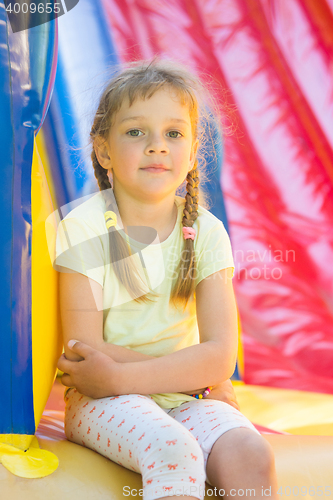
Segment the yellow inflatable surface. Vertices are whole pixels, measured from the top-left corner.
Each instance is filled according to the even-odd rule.
[[[269,433],[268,429],[262,431],[264,438],[271,443],[275,454],[280,500],[297,499],[330,498],[333,494],[333,436],[320,435],[323,430],[332,428],[333,396],[253,386],[236,385],[235,389],[243,413],[255,423],[270,428],[274,431],[292,432],[293,429],[298,431],[290,435]],[[131,491],[130,497],[139,497],[142,486],[141,476],[116,464],[93,451],[67,441],[64,434],[63,413],[64,404],[63,399],[64,388],[57,379],[36,434],[40,447],[56,455],[59,460],[59,466],[53,474],[39,479],[26,479],[12,475],[5,467],[0,467],[1,498],[13,500],[70,500],[118,500],[126,498],[126,492]],[[213,488],[206,484],[206,499],[214,497]],[[305,430],[313,429],[317,435],[304,435]],[[308,415],[307,419],[301,420],[304,415]]]
[[[239,403],[243,412],[253,423],[268,427],[277,431],[300,435],[333,436],[333,396],[328,394],[315,393],[303,391],[299,391],[258,386],[251,386],[240,383],[236,385],[235,389]]]

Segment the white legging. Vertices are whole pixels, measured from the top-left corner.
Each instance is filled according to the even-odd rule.
[[[188,495],[202,500],[204,496],[207,459],[213,445],[222,434],[231,429],[239,427],[247,427],[259,434],[251,422],[238,411],[226,403],[210,399],[192,400],[172,409],[161,409],[149,395],[132,394],[98,399],[93,399],[80,394],[76,389],[71,388],[65,396],[66,405],[65,416],[65,432],[68,440],[92,449],[122,466],[141,474],[143,485],[143,499],[152,500],[171,495]]]

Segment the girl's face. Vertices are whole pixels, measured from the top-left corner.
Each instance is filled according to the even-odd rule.
[[[116,197],[130,198],[146,202],[156,202],[175,194],[176,189],[180,186],[185,179],[189,170],[193,168],[197,146],[197,141],[193,141],[192,130],[189,112],[187,105],[182,105],[179,98],[174,91],[162,88],[154,93],[152,97],[146,100],[138,99],[129,108],[128,101],[124,102],[115,117],[108,139],[104,145],[103,167],[112,170],[113,186]],[[161,169],[146,168],[150,166],[161,166]]]

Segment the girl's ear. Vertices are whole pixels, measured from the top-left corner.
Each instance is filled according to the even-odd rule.
[[[192,146],[190,158],[190,163],[189,172],[193,168],[196,157],[199,144],[199,140],[197,139],[193,142]]]
[[[111,162],[108,150],[108,148],[106,140],[101,137],[97,137],[94,141],[93,145],[97,159],[101,166],[107,170],[111,169]]]

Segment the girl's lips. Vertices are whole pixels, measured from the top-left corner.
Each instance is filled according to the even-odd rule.
[[[162,164],[151,164],[147,166],[142,169],[151,172],[163,172],[169,170]]]
[[[160,167],[146,167],[148,168],[144,168],[143,170],[151,172],[156,172],[154,173],[162,172],[166,172],[167,170],[167,169]]]

